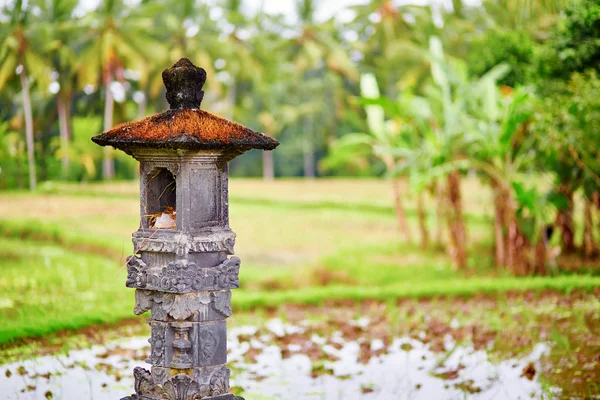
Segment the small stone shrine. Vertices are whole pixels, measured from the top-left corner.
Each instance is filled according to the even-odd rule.
[[[135,122],[120,125],[91,139],[101,146],[112,146],[129,154],[140,162],[140,228],[133,234],[134,254],[127,259],[127,275],[126,286],[135,289],[135,315],[151,311],[149,322],[151,329],[151,353],[147,361],[152,365],[151,372],[139,367],[134,369],[135,393],[125,399],[145,400],[156,399],[189,400],[207,399],[232,400],[236,397],[229,393],[229,369],[227,365],[226,320],[231,314],[231,290],[239,287],[240,259],[234,256],[235,233],[229,228],[228,207],[228,162],[249,149],[273,150],[279,143],[274,139],[200,109],[207,72],[183,58],[162,74],[170,110]]]

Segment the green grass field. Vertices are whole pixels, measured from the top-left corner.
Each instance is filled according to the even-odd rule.
[[[513,278],[492,268],[491,233],[489,191],[469,179],[463,184],[471,250],[471,265],[467,273],[453,271],[448,257],[440,249],[422,250],[415,244],[403,243],[397,230],[391,203],[391,190],[387,182],[374,180],[283,180],[272,182],[233,179],[230,185],[230,225],[237,234],[236,253],[242,260],[240,276],[242,288],[234,292],[233,303],[238,310],[248,310],[263,306],[276,306],[286,303],[319,304],[329,299],[367,299],[392,300],[397,298],[550,289],[569,291],[577,288],[590,289],[600,286],[600,276],[572,274],[549,277]],[[124,287],[126,271],[121,270],[126,258],[132,252],[131,233],[136,230],[139,222],[138,186],[134,182],[100,185],[46,184],[38,193],[16,192],[0,194],[3,206],[0,210],[0,344],[7,344],[16,339],[46,335],[64,329],[76,329],[95,323],[109,323],[132,317],[133,291]],[[411,228],[417,233],[414,199],[408,196],[406,200]],[[433,232],[436,223],[432,212],[427,223]]]

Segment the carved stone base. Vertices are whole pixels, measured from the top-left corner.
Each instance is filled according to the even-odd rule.
[[[194,377],[188,375],[184,373],[178,373],[174,375],[166,375],[164,380],[159,378],[158,375],[165,375],[161,373],[157,375],[156,367],[153,370],[157,376],[155,377],[148,371],[140,367],[134,368],[135,388],[136,394],[124,399],[133,400],[161,400],[165,399],[174,400],[196,400],[205,399],[234,400],[233,395],[229,394],[229,377],[230,371],[225,365],[215,368],[211,368],[210,374],[205,374],[202,369],[193,368],[190,372],[194,373]],[[160,372],[167,372],[167,369],[158,368]]]
[[[222,395],[214,397],[208,397],[202,399],[211,400],[245,400],[244,398],[230,394],[225,394],[227,395]],[[143,396],[139,396],[135,394],[133,394],[133,395],[125,397],[119,400],[151,400],[153,399]]]

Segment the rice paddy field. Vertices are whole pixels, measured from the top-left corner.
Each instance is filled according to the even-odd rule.
[[[233,179],[230,184],[230,226],[237,234],[236,255],[241,258],[241,288],[234,292],[230,359],[234,391],[251,399],[283,398],[280,392],[269,393],[259,382],[279,382],[298,398],[429,398],[433,387],[445,398],[593,398],[600,396],[600,275],[592,264],[544,277],[515,278],[493,267],[491,204],[489,191],[474,180],[465,180],[463,188],[469,239],[470,267],[465,271],[454,270],[442,245],[423,250],[417,243],[405,243],[397,230],[390,183],[379,180],[279,180],[271,182]],[[132,253],[131,234],[139,225],[138,184],[129,182],[83,185],[47,183],[37,192],[0,192],[0,379],[0,391],[10,398],[72,398],[60,383],[60,366],[49,372],[35,372],[39,366],[52,364],[43,357],[67,357],[60,365],[67,365],[74,351],[88,351],[94,376],[93,382],[101,382],[91,398],[115,398],[130,387],[128,371],[113,367],[109,372],[96,357],[107,351],[141,356],[148,349],[135,345],[137,338],[150,335],[143,318],[133,316],[133,290],[125,288],[125,259]],[[405,199],[410,226],[417,235],[416,200],[408,193]],[[428,200],[428,226],[433,236],[437,228],[433,203]],[[409,378],[397,368],[421,365],[421,373]],[[254,367],[274,362],[281,363],[278,371]],[[505,387],[516,385],[524,390],[507,392]],[[490,373],[477,375],[482,368]]]

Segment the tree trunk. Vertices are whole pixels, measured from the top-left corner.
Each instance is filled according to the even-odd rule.
[[[521,232],[518,226],[517,218],[511,218],[508,224],[508,255],[507,259],[509,264],[508,265],[513,275],[520,276],[524,276],[528,274],[528,269],[527,255],[529,248],[525,237]]]
[[[516,208],[511,197],[508,196],[505,211],[505,222],[507,227],[506,250],[505,259],[507,268],[514,276],[524,276],[530,274],[531,264],[530,260],[531,250],[531,244],[519,227],[516,212]],[[545,254],[539,261],[545,263]],[[536,257],[535,251],[534,258]]]
[[[596,208],[597,222],[597,231],[600,235],[600,192],[597,192],[592,195],[592,201]],[[600,249],[597,248],[597,250],[600,250]]]
[[[515,274],[515,263],[517,259],[516,251],[516,247],[518,232],[518,227],[517,225],[515,208],[511,198],[509,198],[505,210],[505,223],[507,227],[506,249],[505,258],[505,264],[508,270]]]
[[[573,214],[574,210],[573,191],[565,185],[560,185],[559,190],[567,199],[567,208],[565,209],[558,210],[557,216],[555,224],[561,232],[561,237],[562,249],[564,253],[570,253],[575,252]]]
[[[304,130],[303,143],[304,169],[304,174],[305,178],[311,179],[315,177],[315,164],[313,144],[313,139],[312,124],[310,124],[308,118],[305,118],[303,125]]]
[[[538,242],[535,248],[535,264],[533,272],[537,275],[547,275],[546,265],[547,263],[548,245],[545,233],[546,232],[542,231],[538,240]]]
[[[25,120],[26,139],[29,171],[29,186],[32,191],[37,187],[36,169],[34,147],[33,119],[32,114],[32,107],[29,90],[29,85],[25,67],[21,72],[20,77],[22,88],[22,92]]]
[[[448,216],[448,226],[450,234],[450,240],[451,244],[450,251],[454,261],[455,267],[462,269],[466,268],[467,264],[466,241],[466,233],[462,208],[462,203],[460,181],[460,175],[458,171],[452,171],[447,177],[447,189],[449,205]]]
[[[113,115],[114,101],[110,86],[113,81],[112,71],[109,67],[105,83],[106,94],[104,116],[104,131],[107,131],[111,129],[113,124]],[[109,146],[104,146],[103,173],[103,178],[106,180],[114,179],[115,175],[115,170],[113,156],[113,149]]]
[[[507,245],[506,234],[506,209],[508,200],[508,196],[505,191],[497,185],[494,185],[494,207],[495,211],[494,230],[495,244],[496,266],[501,267],[506,267],[506,249]]]
[[[72,106],[73,92],[74,91],[70,90],[68,96],[68,100],[65,105],[66,105],[67,127],[68,140],[71,141],[73,140],[73,127],[72,110]]]
[[[65,178],[69,168],[70,161],[68,152],[69,144],[69,131],[68,114],[67,99],[66,94],[62,92],[58,92],[57,101],[59,124],[60,137],[61,155],[61,166],[63,175]]]
[[[583,247],[584,255],[588,258],[592,257],[595,251],[595,244],[593,230],[592,206],[592,201],[588,199],[584,199],[584,222],[583,243]]]
[[[398,226],[401,232],[403,232],[406,242],[411,243],[412,241],[412,236],[407,224],[405,212],[403,207],[399,181],[397,179],[393,179],[392,183],[393,187],[394,203]]]
[[[274,179],[274,162],[273,155],[272,151],[264,151],[262,152],[263,160],[263,176],[264,180],[268,180],[270,181]]]
[[[444,193],[443,186],[441,183],[436,182],[435,185],[436,209],[437,224],[436,225],[436,239],[438,246],[442,247],[444,242],[444,226],[446,197]]]
[[[423,191],[418,196],[417,202],[418,212],[419,224],[421,239],[421,248],[425,250],[428,246],[429,238],[429,234],[427,226],[426,215],[425,206],[424,208]]]

